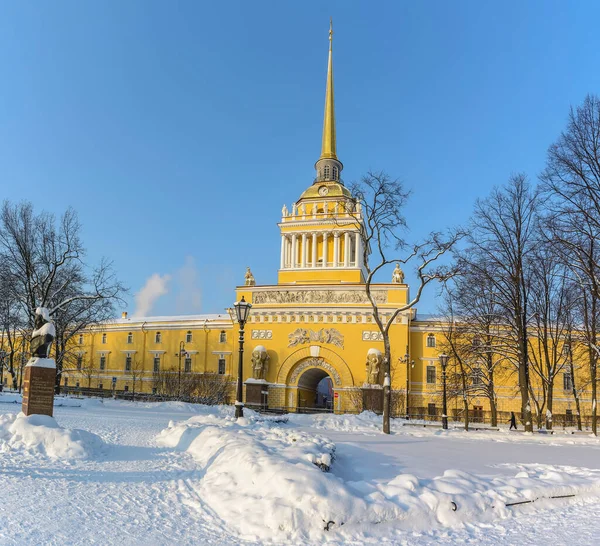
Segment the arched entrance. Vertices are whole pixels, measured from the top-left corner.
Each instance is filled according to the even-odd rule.
[[[332,378],[323,368],[310,368],[303,372],[299,378],[297,386],[298,391],[297,398],[297,412],[333,412],[333,403],[334,395]]]

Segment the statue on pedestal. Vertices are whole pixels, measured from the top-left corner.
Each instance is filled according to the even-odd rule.
[[[261,345],[254,347],[251,358],[252,364],[253,378],[259,380],[265,380],[265,377],[268,370],[268,363],[269,357],[267,351],[265,347]]]
[[[399,263],[397,263],[392,276],[392,283],[397,284],[404,284],[404,273],[400,267]]]
[[[379,378],[381,363],[383,359],[381,351],[378,350],[378,349],[370,348],[367,354],[366,372],[367,378],[367,382],[370,384],[379,384]]]
[[[32,338],[30,344],[30,349],[32,357],[43,358],[45,359],[49,357],[51,346],[55,336],[55,329],[54,324],[50,321],[50,317],[48,309],[43,307],[38,307],[35,312],[35,328],[32,334]]]
[[[245,285],[248,286],[255,286],[255,279],[250,269],[250,267],[247,267],[247,270],[245,274]]]

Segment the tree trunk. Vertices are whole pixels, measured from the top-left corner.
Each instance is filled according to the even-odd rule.
[[[551,378],[548,385],[547,399],[546,408],[546,430],[552,430],[553,416],[553,393],[554,383],[553,378]]]
[[[390,434],[390,417],[391,395],[391,385],[389,389],[384,388],[383,397],[384,395],[383,405],[383,425],[382,429],[384,434]],[[384,346],[385,350],[384,365],[384,379],[386,373],[391,377],[390,370],[391,372],[391,351],[388,331],[385,331],[384,336]]]
[[[582,429],[582,425],[580,407],[580,401],[576,386],[574,368],[573,360],[572,351],[570,351],[569,361],[570,367],[570,371],[572,382],[572,392],[574,399],[576,407],[577,428],[580,432]]]

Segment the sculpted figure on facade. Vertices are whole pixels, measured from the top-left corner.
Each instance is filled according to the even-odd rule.
[[[261,345],[257,345],[252,352],[252,358],[251,356],[252,366],[253,378],[259,380],[265,380],[268,369],[268,364],[269,358],[268,353],[265,347]]]
[[[397,284],[404,284],[404,273],[400,267],[399,263],[397,263],[392,276],[392,283]]]
[[[332,344],[343,349],[343,345],[344,337],[336,328],[322,329],[315,331],[302,328],[298,328],[288,335],[289,341],[288,347],[292,347],[303,344],[314,342],[328,344]]]
[[[282,208],[282,217],[287,217],[289,212],[287,206],[284,204]]]
[[[249,267],[248,266],[245,275],[245,285],[248,286],[255,286],[255,279]]]
[[[49,357],[51,345],[55,337],[55,326],[50,320],[50,315],[48,309],[43,307],[38,307],[35,312],[35,328],[32,334],[30,345],[31,356],[44,359]]]
[[[379,379],[381,363],[383,359],[381,351],[374,348],[368,349],[367,356],[366,368],[367,382],[370,384],[379,384]]]

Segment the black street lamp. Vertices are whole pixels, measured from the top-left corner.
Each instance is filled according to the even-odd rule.
[[[185,350],[185,342],[181,341],[179,346],[179,350],[178,353],[174,356],[178,356],[178,400],[182,399],[181,398],[181,362],[182,356],[187,356],[188,353]]]
[[[235,418],[243,417],[243,356],[244,334],[244,327],[249,315],[252,305],[246,302],[243,296],[239,302],[235,302],[234,305],[236,316],[239,326],[239,359],[238,366],[237,389],[235,405]]]
[[[442,412],[443,410],[442,419],[442,428],[446,430],[448,429],[447,404],[447,399],[446,376],[446,369],[449,356],[445,354],[442,354],[439,356],[440,360],[442,369],[443,391],[443,405]]]

